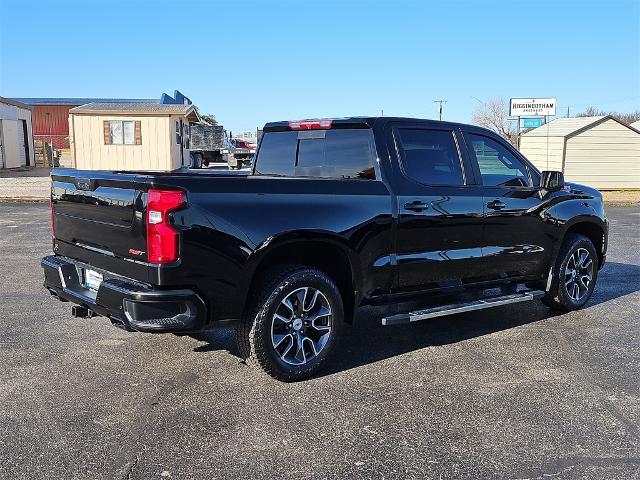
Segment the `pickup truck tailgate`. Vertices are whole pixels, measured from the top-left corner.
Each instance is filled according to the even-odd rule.
[[[52,173],[52,213],[55,231],[56,252],[65,254],[90,263],[95,257],[96,253],[116,259],[146,260],[146,238],[142,192],[136,188],[136,174],[117,173],[98,171],[62,171]]]

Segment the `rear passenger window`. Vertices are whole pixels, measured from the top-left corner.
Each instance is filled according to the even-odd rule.
[[[255,174],[323,178],[360,179],[375,179],[373,147],[371,131],[367,129],[336,130],[297,132],[270,132],[265,134],[261,144],[256,161]]]
[[[464,185],[460,157],[454,139],[452,131],[420,129],[398,129],[403,152],[403,166],[406,175],[417,182],[427,185],[446,185],[453,186]]]

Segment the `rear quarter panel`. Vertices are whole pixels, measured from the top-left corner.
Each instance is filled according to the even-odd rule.
[[[233,177],[211,177],[194,175],[190,177],[163,178],[164,185],[174,182],[187,190],[189,208],[173,214],[176,227],[183,229],[183,240],[180,268],[160,270],[159,284],[176,283],[197,287],[210,301],[214,319],[238,318],[242,311],[251,279],[260,262],[271,251],[288,242],[323,241],[339,245],[350,260],[357,288],[363,291],[384,287],[391,277],[388,266],[374,267],[376,259],[390,254],[392,246],[391,235],[391,198],[387,187],[380,181],[283,178],[261,176]]]

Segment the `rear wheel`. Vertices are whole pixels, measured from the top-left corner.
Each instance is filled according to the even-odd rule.
[[[261,369],[272,377],[286,381],[294,381],[309,377],[322,368],[328,355],[335,347],[343,322],[343,306],[339,291],[332,279],[317,269],[301,266],[289,266],[270,272],[266,278],[270,280],[263,281],[247,314],[236,330],[236,339],[240,353],[247,363]]]
[[[192,155],[192,159],[191,168],[193,168],[197,169],[202,168],[203,162],[203,155],[200,153],[193,153]]]
[[[592,242],[584,235],[568,234],[558,256],[554,270],[554,274],[551,287],[543,299],[544,303],[554,309],[568,311],[578,309],[585,305],[593,293],[598,273],[598,258],[596,250]]]

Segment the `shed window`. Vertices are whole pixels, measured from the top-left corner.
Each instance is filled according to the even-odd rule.
[[[109,121],[110,131],[110,143],[117,145],[135,145],[135,127],[133,121]]]
[[[184,139],[183,143],[183,147],[187,149],[191,148],[190,147],[190,127],[188,123],[184,123],[183,126],[183,139]]]

